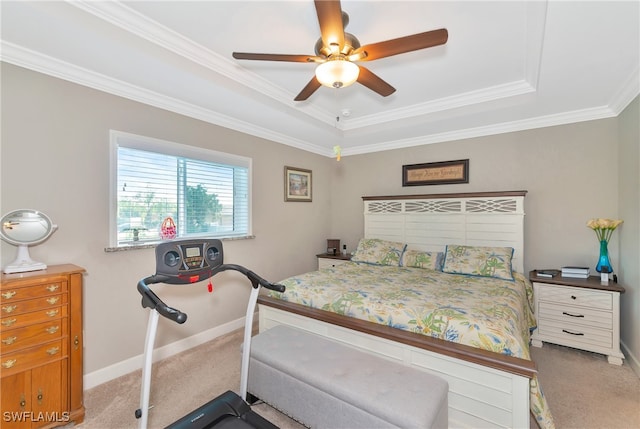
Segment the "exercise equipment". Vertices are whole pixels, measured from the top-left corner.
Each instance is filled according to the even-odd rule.
[[[165,317],[179,324],[186,322],[188,315],[166,304],[150,289],[149,284],[165,283],[175,285],[189,285],[208,279],[220,272],[228,270],[238,271],[250,280],[252,287],[246,314],[241,370],[241,379],[239,395],[231,391],[227,391],[168,426],[172,429],[203,429],[207,428],[226,429],[256,428],[265,429],[277,429],[277,427],[253,411],[246,402],[249,360],[253,318],[259,292],[261,287],[277,291],[284,292],[285,286],[271,283],[243,266],[223,263],[223,250],[222,241],[215,239],[198,239],[194,240],[177,240],[160,243],[156,248],[156,274],[138,281],[137,289],[142,296],[141,307],[150,309],[145,344],[140,401],[140,407],[135,413],[140,429],[147,429],[153,352],[159,316]],[[211,281],[208,290],[212,291]]]

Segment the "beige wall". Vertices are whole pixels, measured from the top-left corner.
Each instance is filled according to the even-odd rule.
[[[638,96],[620,116],[619,189],[620,218],[624,220],[624,224],[620,228],[620,239],[621,261],[619,272],[622,285],[626,288],[626,293],[622,296],[621,311],[621,335],[625,353],[636,373],[640,378],[640,225],[640,101]]]
[[[500,190],[529,190],[525,203],[525,269],[548,268],[567,264],[596,265],[598,246],[595,236],[584,224],[592,217],[619,217],[626,186],[619,184],[618,167],[618,126],[624,119],[609,119],[370,154],[344,157],[340,162],[157,109],[12,66],[2,65],[1,213],[17,208],[35,208],[46,212],[60,228],[47,242],[31,249],[33,258],[49,263],[74,263],[88,269],[85,281],[85,375],[142,354],[146,319],[135,286],[138,280],[154,272],[153,250],[104,253],[108,240],[108,130],[114,129],[251,157],[253,161],[253,240],[224,242],[226,261],[246,266],[272,280],[315,268],[315,255],[325,247],[327,238],[340,238],[352,250],[363,233],[362,196]],[[228,272],[215,277],[216,292],[211,297],[200,288],[159,287],[165,299],[189,314],[189,321],[183,326],[163,322],[157,345],[166,344],[243,317],[249,286],[237,275]],[[412,187],[401,187],[401,165],[470,158],[470,184]],[[313,203],[283,203],[283,165],[313,169]],[[627,270],[638,258],[628,262],[619,257],[620,235],[615,233],[610,247],[615,271]],[[2,243],[2,266],[14,257],[15,247]],[[622,330],[630,337],[638,335],[636,323]],[[633,135],[622,150],[633,151]],[[633,119],[626,120],[628,130],[633,128]],[[637,219],[638,196],[636,184],[635,207]],[[637,132],[635,167],[637,172]]]
[[[155,273],[155,258],[153,249],[105,253],[104,248],[108,246],[109,186],[109,130],[114,129],[251,157],[253,161],[253,231],[255,239],[224,242],[225,262],[244,265],[266,278],[276,280],[316,267],[315,252],[325,247],[330,218],[330,192],[327,158],[236,132],[9,65],[2,64],[2,82],[1,213],[20,208],[32,208],[46,212],[59,227],[48,241],[31,249],[31,257],[48,264],[73,263],[86,268],[85,287],[85,374],[143,353],[147,314],[141,307],[136,285],[139,279]],[[165,300],[189,314],[189,322],[180,326],[163,321],[157,342],[159,346],[242,317],[245,311],[250,285],[239,273],[226,272],[214,277],[215,293],[209,296],[205,286],[178,289],[168,286],[158,286]],[[313,203],[284,203],[283,177],[285,164],[313,170]],[[3,267],[15,257],[15,247],[3,242],[1,260]]]
[[[550,268],[568,265],[595,266],[599,250],[595,235],[585,224],[592,217],[618,217],[617,140],[616,118],[429,145],[344,158],[332,167],[337,171],[332,190],[334,211],[332,234],[347,240],[350,247],[355,246],[363,230],[362,195],[416,194],[500,190],[528,190],[525,200],[525,269]],[[470,164],[469,184],[402,187],[402,164],[467,159]],[[619,269],[618,235],[614,235],[610,249],[614,268]]]

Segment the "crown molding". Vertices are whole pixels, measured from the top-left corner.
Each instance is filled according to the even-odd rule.
[[[619,90],[608,104],[614,113],[618,116],[640,93],[640,67],[637,67],[631,74],[629,78],[621,85],[621,89]]]
[[[618,115],[608,105],[595,108],[584,109],[552,115],[543,116],[521,120],[495,124],[418,137],[350,148],[343,148],[341,152],[342,156],[362,154],[417,146],[486,136],[548,127],[614,117]]]
[[[87,87],[193,118],[258,137],[284,144],[317,154],[326,155],[326,149],[253,124],[189,103],[112,78],[101,74],[24,48],[3,40],[0,45],[0,61],[12,64]]]
[[[262,94],[290,108],[295,109],[306,114],[312,118],[330,124],[334,121],[336,115],[311,105],[307,105],[300,109],[294,99],[296,94],[286,91],[257,74],[237,66],[235,62],[210,50],[203,46],[142,14],[118,1],[93,1],[79,0],[68,3],[78,8],[158,46],[176,54],[205,68]]]
[[[482,103],[499,100],[535,92],[535,88],[531,86],[527,81],[523,80],[504,84],[439,99],[403,108],[388,111],[383,114],[368,115],[357,119],[351,120],[342,127],[346,131],[378,125],[382,123],[396,121],[420,116],[429,115],[439,112],[466,107]]]

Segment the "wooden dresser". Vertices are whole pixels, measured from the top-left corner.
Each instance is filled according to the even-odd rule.
[[[2,428],[35,428],[61,426],[73,421],[77,424],[84,419],[83,388],[83,354],[82,321],[83,268],[67,264],[50,266],[45,270],[13,274],[3,274],[0,285],[0,331],[1,423]]]

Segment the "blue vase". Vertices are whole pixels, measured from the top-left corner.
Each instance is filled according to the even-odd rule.
[[[600,240],[600,254],[596,268],[596,271],[602,273],[612,273],[613,271],[609,258],[608,249],[608,242],[605,240]]]

